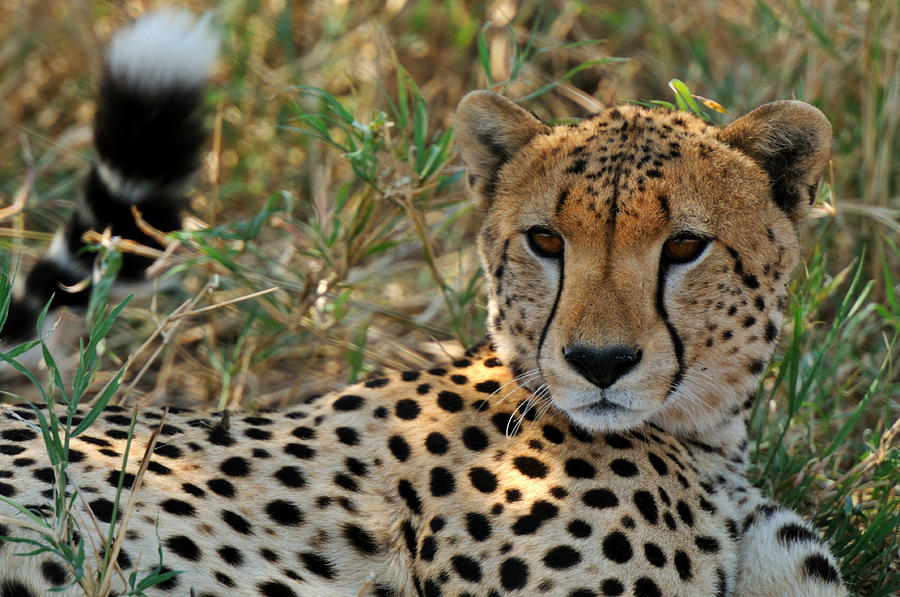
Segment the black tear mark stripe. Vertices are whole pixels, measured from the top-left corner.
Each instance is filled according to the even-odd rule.
[[[659,315],[665,324],[670,336],[678,365],[678,368],[673,376],[666,398],[673,393],[677,386],[683,378],[685,369],[683,344],[673,324],[669,321],[666,309],[664,303],[664,289],[665,279],[668,269],[664,261],[660,259],[657,283],[656,300],[656,307]]]
[[[559,259],[559,274],[558,287],[550,313],[541,333],[537,349],[537,362],[538,368],[540,371],[540,353],[546,337],[549,328],[555,316],[564,285],[565,253]]]

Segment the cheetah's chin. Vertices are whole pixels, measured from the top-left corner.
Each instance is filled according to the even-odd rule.
[[[580,396],[573,400],[560,400],[564,404],[568,402],[583,403],[576,406],[568,406],[559,405],[578,426],[592,432],[616,431],[629,429],[639,426],[646,421],[646,412],[622,405],[621,401],[633,404],[633,400],[628,399],[624,400],[616,400],[619,396],[610,396],[605,393],[599,399],[585,403],[584,397]]]

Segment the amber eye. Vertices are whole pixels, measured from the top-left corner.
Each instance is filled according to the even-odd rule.
[[[664,260],[669,263],[681,264],[690,262],[697,258],[708,244],[709,240],[690,234],[681,234],[667,240],[663,246],[662,255]]]
[[[537,227],[527,230],[526,234],[530,248],[538,255],[542,257],[556,259],[562,257],[564,246],[564,242],[561,236],[549,229],[541,227]]]

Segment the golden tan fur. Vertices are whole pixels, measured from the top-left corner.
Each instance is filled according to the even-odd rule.
[[[808,209],[830,151],[830,126],[818,110],[796,101],[766,105],[720,131],[685,113],[620,106],[571,126],[546,127],[527,111],[487,92],[475,92],[462,101],[459,111],[460,145],[486,218],[479,245],[489,266],[490,326],[500,354],[522,374],[535,373],[525,384],[535,389],[545,383],[551,402],[590,429],[614,429],[650,421],[677,432],[704,431],[730,417],[752,393],[774,347],[775,331],[780,327],[788,277],[799,256],[794,222]],[[564,349],[575,343],[601,349],[613,345],[639,346],[644,355],[639,364],[611,388],[599,390],[572,370],[562,358]],[[660,253],[664,241],[686,231],[711,239],[707,251],[697,262],[671,268],[662,276]],[[550,227],[565,239],[563,270],[530,252],[521,232],[534,226]],[[617,404],[624,409],[592,417],[584,408],[603,399]],[[683,345],[681,373],[674,343]]]

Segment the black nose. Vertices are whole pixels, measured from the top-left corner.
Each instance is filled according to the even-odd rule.
[[[609,387],[636,365],[642,359],[642,350],[622,346],[615,346],[607,348],[599,349],[581,345],[574,345],[563,350],[564,357],[571,367],[590,382],[602,389]]]

